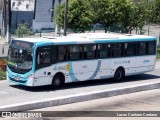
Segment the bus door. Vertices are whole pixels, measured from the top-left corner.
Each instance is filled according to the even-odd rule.
[[[51,62],[51,46],[44,46],[46,47],[41,47],[37,48],[36,55],[36,65],[35,69],[36,68],[35,75],[36,83],[34,84],[39,85],[46,85],[50,83],[48,82],[52,79],[51,72],[51,66],[50,68]]]

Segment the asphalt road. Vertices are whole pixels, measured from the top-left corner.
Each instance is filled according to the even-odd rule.
[[[42,118],[16,118],[3,118],[2,120],[51,120],[99,120],[159,120],[160,118],[160,117],[154,117],[150,116],[144,117],[137,117],[133,116],[123,117],[118,116],[123,113],[128,115],[132,113],[134,116],[135,112],[137,114],[143,113],[142,114],[149,112],[148,113],[156,114],[160,115],[160,89],[154,89],[156,90],[152,90],[135,93],[128,94],[116,96],[108,98],[99,99],[88,101],[70,104],[45,108],[41,109],[37,109],[33,111],[28,111],[31,112],[40,113],[42,114]],[[58,116],[56,117],[43,117],[43,112],[45,116],[49,113],[50,116]],[[67,117],[62,117],[60,116],[65,116],[65,113]],[[96,114],[99,113],[95,111],[99,111],[100,114]],[[57,113],[59,114],[54,114]],[[77,117],[72,117],[75,116]],[[98,117],[101,116],[103,117]],[[106,117],[109,116],[111,117]]]
[[[108,118],[107,119],[116,120],[116,119],[120,120],[124,119],[124,117],[120,117],[120,114],[122,114],[122,112],[128,115],[128,113],[135,113],[139,114],[139,111],[143,111],[144,114],[146,111],[153,114],[156,114],[156,111],[159,111],[158,114],[160,114],[160,93],[160,89],[156,89],[154,90],[144,91],[142,92],[134,93],[123,95],[107,98],[100,99],[77,103],[52,107],[45,108],[41,109],[34,110],[34,112],[39,111],[41,111],[41,113],[48,111],[54,111],[50,113],[54,113],[52,115],[58,111],[60,112],[59,117],[61,117],[61,118],[55,118],[54,119],[55,120],[75,120],[73,119],[79,120],[84,119],[82,120],[94,119],[90,117],[94,117],[103,115],[97,119],[105,119],[107,118],[103,118],[103,116],[111,116],[112,117]],[[156,120],[160,119],[160,117],[154,117],[151,116],[147,117],[139,117],[140,120],[145,119]],[[65,111],[69,111],[68,112],[70,116],[68,117],[63,118],[61,116],[65,115]],[[125,118],[126,120],[129,119],[129,120],[132,119],[137,120],[137,117],[132,117],[130,116]],[[93,115],[92,111],[103,111],[103,112],[99,112],[103,114],[96,114],[96,112]],[[111,113],[104,112],[105,111],[111,111]],[[50,120],[54,118],[48,118],[47,118],[47,120]],[[72,116],[77,116],[76,118],[72,118]],[[77,114],[75,114],[76,112],[74,111],[78,111]],[[89,111],[87,112],[81,112],[83,111]],[[115,116],[112,116],[110,115],[112,114]],[[40,117],[39,120],[42,120]],[[28,120],[32,120],[31,118]]]
[[[138,75],[126,77],[127,78],[123,81],[119,83],[115,83],[112,79],[100,80],[84,82],[75,83],[67,84],[62,88],[57,90],[53,90],[50,86],[37,87],[33,88],[21,86],[9,86],[7,81],[5,80],[0,82],[0,106],[9,105],[17,103],[20,103],[32,101],[41,100],[45,99],[62,97],[70,95],[75,95],[77,94],[90,92],[97,91],[114,89],[127,86],[134,85],[144,84],[146,83],[159,82],[160,80],[160,62],[157,62],[156,69],[155,71],[149,73]]]

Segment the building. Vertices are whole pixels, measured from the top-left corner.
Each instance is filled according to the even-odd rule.
[[[62,1],[60,0],[11,0],[11,8],[12,14],[11,27],[12,31],[16,31],[15,30],[18,26],[18,24],[23,23],[27,24],[31,29],[32,27],[33,32],[41,32],[42,29],[53,29],[55,28],[55,24],[53,20],[54,11],[53,6],[54,6],[60,2]]]
[[[33,31],[38,32],[40,32],[42,28],[43,29],[47,29],[54,28],[54,23],[52,21],[52,16],[53,18],[52,13],[52,7],[54,6],[55,0],[35,0],[35,10],[33,22]]]
[[[20,23],[26,24],[31,28],[32,28],[32,24],[34,12],[34,0],[11,0],[11,9],[12,13],[11,20],[11,31],[14,32],[16,28],[17,28]]]
[[[56,25],[55,27],[55,21],[54,23],[53,19],[55,12],[55,7],[56,5],[61,3],[61,2],[65,0],[35,0],[34,13],[33,25],[32,28],[33,26],[33,31],[35,32],[39,32],[43,29],[55,29]]]

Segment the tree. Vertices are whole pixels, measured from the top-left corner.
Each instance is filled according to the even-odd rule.
[[[121,21],[121,25],[123,28],[122,27],[122,32],[131,33],[132,30],[136,28],[138,28],[142,29],[142,28],[148,21],[148,16],[149,12],[148,9],[148,5],[146,1],[146,0],[135,1],[135,0],[133,1],[129,0],[131,1],[127,0],[129,1],[125,0],[127,1],[122,5],[124,6],[123,9],[124,11],[122,17],[120,21]]]
[[[105,29],[105,31],[106,33],[109,28],[111,26],[115,24],[116,24],[117,18],[115,11],[115,10],[112,5],[112,0],[92,0],[91,3],[91,5],[94,11],[95,11],[94,15],[95,13],[94,18],[94,23],[98,23],[103,25]]]
[[[160,0],[154,0],[151,2],[149,3],[152,4],[151,15],[151,19],[150,20],[151,22],[156,24],[160,24]]]
[[[83,32],[84,32],[84,31],[89,29],[91,25],[93,20],[93,15],[94,17],[93,13],[92,8],[91,8],[89,0],[69,0],[68,5],[68,17],[67,24],[68,28],[72,29],[75,33],[76,32],[78,28],[78,31]],[[63,26],[64,16],[64,4],[59,5],[61,6],[57,6],[56,10],[56,14],[55,18],[56,22],[59,27],[65,27]]]
[[[92,24],[100,24],[104,26],[106,32],[115,26],[122,32],[129,33],[127,32],[131,33],[132,30],[136,28],[142,28],[149,20],[149,15],[150,11],[148,3],[148,0],[69,0],[68,9],[68,27],[75,31],[76,31],[77,27],[81,32],[83,32]],[[60,5],[57,9],[56,22],[59,26],[63,27],[64,9],[64,5]]]
[[[53,19],[55,19],[56,23],[58,27],[63,27],[63,22],[64,24],[63,20],[64,22],[64,4],[60,4],[56,6],[56,12],[54,13],[56,13]]]
[[[111,8],[114,14],[113,15],[115,18],[115,22],[116,26],[119,26],[122,33],[124,32],[127,33],[129,32],[129,29],[131,25],[130,21],[131,23],[132,19],[132,14],[133,16],[132,9],[132,5],[133,5],[130,0],[112,0],[112,8]]]

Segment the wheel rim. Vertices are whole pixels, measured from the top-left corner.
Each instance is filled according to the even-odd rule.
[[[60,79],[58,78],[57,77],[54,81],[54,85],[57,86],[59,86],[61,83]]]
[[[115,74],[115,79],[118,80],[122,79],[122,71],[121,70],[117,70]]]

